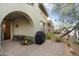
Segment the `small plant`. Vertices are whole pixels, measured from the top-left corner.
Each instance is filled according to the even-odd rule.
[[[57,36],[56,38],[56,42],[63,42],[63,38],[61,38]]]
[[[55,38],[55,34],[51,32],[47,32],[46,35],[47,40],[48,39],[52,39]]]
[[[56,38],[56,42],[60,42],[62,41],[58,38]]]
[[[48,32],[47,34],[46,32],[46,37],[47,39],[51,39],[57,42],[60,42],[64,39],[60,38],[59,39],[59,34],[57,33],[52,32]]]
[[[33,41],[31,37],[30,36],[26,36],[26,38],[25,36],[21,43],[24,45],[29,45],[33,43]]]

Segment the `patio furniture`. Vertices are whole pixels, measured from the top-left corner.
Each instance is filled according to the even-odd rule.
[[[14,35],[13,38],[14,41],[22,41],[23,40],[25,36],[23,35]]]

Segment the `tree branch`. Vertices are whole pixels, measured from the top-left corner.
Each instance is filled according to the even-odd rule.
[[[79,24],[79,21],[73,28],[60,36],[60,38],[65,36],[69,34],[71,32],[76,29]]]

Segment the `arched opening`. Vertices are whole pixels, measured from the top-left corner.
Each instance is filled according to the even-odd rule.
[[[16,11],[12,12],[5,16],[1,24],[2,32],[1,36],[2,34],[2,38],[0,39],[5,40],[7,40],[12,39],[14,35],[21,35],[28,36],[32,36],[31,32],[33,32],[34,27],[33,22],[29,15],[28,15],[23,12],[19,11]]]

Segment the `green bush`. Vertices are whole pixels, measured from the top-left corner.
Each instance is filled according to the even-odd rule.
[[[58,38],[58,34],[52,32],[48,32],[47,34],[46,32],[46,37],[47,39],[51,39],[56,40]]]
[[[75,44],[79,45],[79,39],[74,39],[71,41]]]
[[[47,32],[49,33],[46,33],[46,39],[51,39],[57,42],[59,42],[63,41],[63,38],[59,38],[59,35],[61,34],[51,32]]]
[[[52,39],[52,37],[56,36],[51,32],[47,32],[46,35],[47,40],[48,39]]]
[[[57,37],[56,40],[56,42],[63,42],[63,38],[61,38]]]
[[[33,37],[29,36],[28,36],[24,37],[24,38],[21,43],[25,45],[29,45],[33,43]]]

